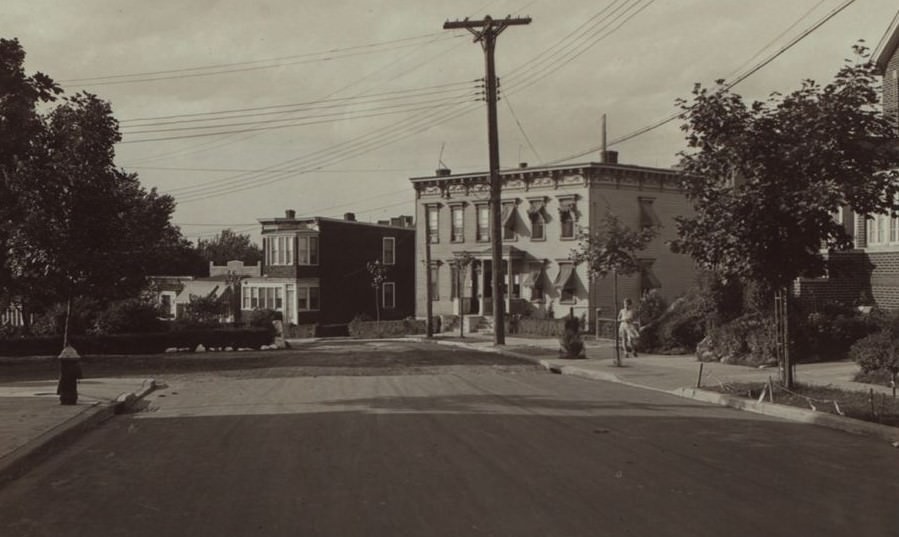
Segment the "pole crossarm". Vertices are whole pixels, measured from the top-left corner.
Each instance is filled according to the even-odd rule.
[[[487,35],[497,38],[508,26],[529,24],[531,21],[531,17],[513,18],[509,15],[504,19],[495,20],[489,16],[485,16],[482,20],[470,20],[466,18],[460,21],[446,21],[442,29],[466,29],[475,36],[474,42],[479,42],[484,40]]]

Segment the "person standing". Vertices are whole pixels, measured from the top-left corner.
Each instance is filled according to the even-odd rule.
[[[618,330],[620,340],[625,350],[625,357],[632,356],[637,358],[636,345],[639,334],[637,323],[636,311],[630,298],[625,298],[623,302],[623,307],[618,314]]]

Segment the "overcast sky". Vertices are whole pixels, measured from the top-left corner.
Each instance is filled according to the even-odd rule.
[[[86,89],[111,102],[125,140],[117,148],[117,164],[140,175],[143,184],[173,194],[179,202],[174,219],[188,238],[207,237],[225,227],[258,235],[257,219],[281,215],[289,208],[304,216],[338,216],[350,211],[366,222],[414,212],[409,177],[433,174],[440,160],[455,172],[487,170],[485,103],[476,101],[484,66],[482,51],[465,30],[442,31],[446,19],[516,16],[532,16],[531,25],[510,27],[498,39],[496,62],[504,97],[499,104],[501,166],[550,163],[599,146],[601,114],[607,114],[610,142],[673,115],[677,98],[689,96],[694,83],[711,84],[718,78],[732,79],[772,55],[846,0],[411,0],[102,1],[5,0],[0,19],[0,37],[17,37],[26,51],[26,71],[42,71],[61,83],[68,94]],[[734,89],[752,99],[795,89],[804,78],[828,82],[860,38],[875,49],[897,11],[896,0],[858,0]],[[675,163],[684,138],[676,121],[614,146],[622,163],[666,167]],[[567,162],[587,162],[598,158],[590,154]]]

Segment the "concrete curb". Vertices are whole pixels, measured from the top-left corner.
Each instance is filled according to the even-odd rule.
[[[0,459],[0,483],[14,480],[27,472],[30,467],[43,461],[54,453],[72,442],[85,432],[99,425],[115,415],[129,410],[138,401],[156,389],[158,383],[153,379],[146,379],[137,392],[121,393],[114,401],[106,403],[96,402],[86,406],[83,411],[34,438]]]
[[[575,365],[559,364],[554,360],[543,359],[494,347],[480,347],[456,341],[447,341],[431,340],[441,344],[463,347],[471,350],[501,354],[533,362],[554,373],[594,380],[612,382],[637,388],[660,392],[704,402],[792,421],[825,427],[853,434],[868,435],[888,442],[899,448],[899,428],[868,422],[861,420],[785,405],[757,401],[694,388],[679,388],[672,390],[663,389],[627,381],[610,372],[583,369]]]

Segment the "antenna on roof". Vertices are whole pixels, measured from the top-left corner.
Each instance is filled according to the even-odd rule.
[[[439,153],[438,162],[438,168],[443,169],[449,168],[448,167],[442,160],[446,144],[447,143],[443,142]]]

